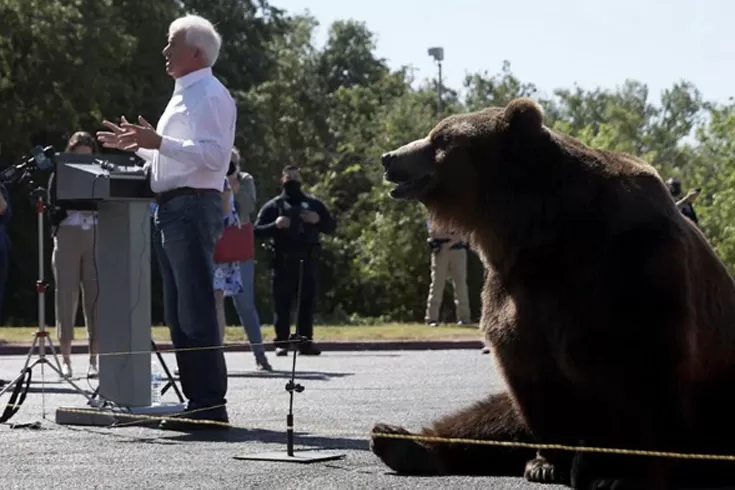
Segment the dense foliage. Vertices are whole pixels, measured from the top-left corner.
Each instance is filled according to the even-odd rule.
[[[373,35],[362,22],[342,21],[331,24],[327,44],[319,49],[313,45],[314,19],[285,12],[263,0],[195,0],[150,2],[139,0],[0,0],[0,133],[2,166],[13,164],[35,144],[63,146],[68,136],[78,128],[96,132],[103,117],[142,115],[154,124],[170,95],[171,83],[164,72],[161,54],[169,22],[185,10],[200,13],[214,21],[226,41],[215,71],[233,92],[239,107],[239,124],[236,142],[256,180],[261,204],[278,192],[278,173],[285,164],[301,165],[309,189],[326,202],[339,221],[337,235],[324,240],[319,307],[321,322],[421,320],[430,276],[423,208],[388,199],[377,157],[384,151],[423,135],[438,121],[436,81],[413,81],[409,69],[391,70],[385,61],[376,57]],[[681,176],[685,188],[703,187],[703,193],[696,205],[705,232],[729,267],[735,267],[735,105],[709,104],[693,85],[683,81],[673,84],[658,101],[651,101],[646,85],[632,80],[614,89],[565,88],[546,93],[514,76],[507,61],[496,74],[478,73],[467,76],[461,88],[444,87],[443,115],[504,103],[515,96],[528,95],[540,101],[547,112],[547,123],[592,145],[634,153],[648,159],[666,177]],[[13,242],[11,270],[5,299],[6,323],[36,323],[36,226],[26,189],[14,186],[11,190],[15,216],[9,231]],[[256,283],[257,299],[263,321],[271,321],[268,270],[261,250]],[[469,276],[473,313],[478,316],[482,269],[477,257],[471,256]],[[153,275],[154,322],[161,322],[160,281]],[[47,319],[53,322],[53,294],[47,296]],[[45,242],[47,262],[50,266],[51,240]],[[45,278],[54,285],[49,267]],[[450,301],[444,313],[453,315]]]

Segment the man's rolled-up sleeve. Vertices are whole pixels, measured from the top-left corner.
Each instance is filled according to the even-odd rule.
[[[209,95],[201,99],[190,111],[188,123],[194,138],[179,138],[163,135],[159,151],[163,155],[183,164],[198,168],[205,167],[212,170],[218,170],[229,161],[232,148],[231,137],[234,107],[231,101],[227,100],[223,96]]]
[[[139,148],[139,149],[135,151],[135,154],[147,162],[147,164],[150,164],[154,158],[155,150],[151,149],[143,148]]]

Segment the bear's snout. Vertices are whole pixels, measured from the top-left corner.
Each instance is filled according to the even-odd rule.
[[[392,152],[387,152],[382,154],[381,157],[381,162],[383,167],[385,171],[388,171],[391,164],[395,159],[395,153],[391,151]]]
[[[405,181],[423,177],[432,171],[432,158],[431,145],[427,139],[421,139],[412,142],[393,150],[386,152],[381,155],[381,163],[389,180],[396,181]]]

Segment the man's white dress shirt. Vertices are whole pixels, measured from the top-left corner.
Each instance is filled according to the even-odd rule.
[[[173,94],[155,129],[162,138],[160,150],[140,149],[135,153],[147,161],[151,169],[151,191],[158,193],[181,187],[222,190],[234,143],[237,113],[234,101],[226,87],[212,73],[211,68],[204,68],[176,79]]]

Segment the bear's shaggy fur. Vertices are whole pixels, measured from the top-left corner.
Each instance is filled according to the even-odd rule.
[[[521,97],[506,106],[445,118],[424,138],[382,155],[386,179],[395,184],[392,197],[422,201],[437,222],[468,233],[486,268],[481,325],[509,390],[435,422],[420,434],[446,437],[682,452],[735,454],[735,283],[700,231],[678,211],[661,178],[651,166],[630,155],[591,148],[544,126],[540,105]],[[378,423],[373,430],[372,451],[397,472],[415,474],[525,475],[530,481],[562,483],[577,489],[666,488],[688,484],[735,484],[735,463],[588,452],[426,442],[380,437],[379,433],[409,433],[401,427]]]

